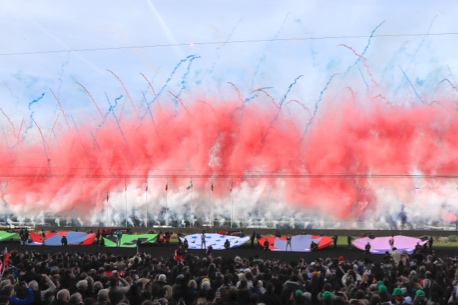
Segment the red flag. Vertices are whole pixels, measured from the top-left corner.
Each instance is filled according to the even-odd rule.
[[[3,252],[3,261],[5,266],[8,266],[9,264],[8,262],[10,254],[7,249],[6,246]]]
[[[8,262],[10,254],[7,249],[6,246],[5,248],[2,254],[3,254],[3,257],[1,261],[0,259],[0,270],[1,274],[3,274],[5,267],[8,266]]]

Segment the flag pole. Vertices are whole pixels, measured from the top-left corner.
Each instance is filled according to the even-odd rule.
[[[232,192],[233,186],[233,182],[231,178],[230,186],[231,200],[231,229],[233,226],[233,196]]]
[[[128,215],[127,210],[127,182],[125,177],[125,227],[127,227],[127,219]]]
[[[148,179],[146,183],[145,199],[146,209],[146,213],[145,226],[147,229],[148,225],[148,203],[147,199],[148,183]]]
[[[108,226],[108,221],[109,219],[108,214],[108,210],[109,198],[108,191],[107,189],[107,193],[106,208],[106,221],[105,225]]]
[[[214,214],[213,207],[212,199],[213,191],[213,180],[211,180],[211,196],[210,200],[211,210],[211,219],[210,224],[213,229]]]
[[[166,186],[165,203],[166,210],[165,217],[165,223],[167,227],[168,225],[168,203],[167,199],[169,198],[167,198],[168,192],[168,179],[166,179]]]
[[[232,190],[231,193],[231,229],[233,226],[233,199]]]

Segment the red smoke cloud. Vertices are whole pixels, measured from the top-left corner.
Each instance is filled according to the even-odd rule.
[[[347,219],[359,217],[367,206],[360,201],[368,201],[367,209],[375,209],[382,199],[376,196],[376,190],[385,189],[395,192],[400,200],[408,200],[416,179],[410,174],[454,176],[458,168],[458,127],[455,102],[445,98],[435,103],[424,105],[396,106],[403,103],[379,104],[373,101],[362,103],[352,99],[323,101],[320,110],[304,134],[311,112],[293,104],[288,105],[295,115],[289,116],[270,103],[262,106],[256,103],[224,102],[208,99],[183,100],[183,106],[152,105],[153,121],[148,115],[143,119],[118,112],[119,126],[112,115],[99,127],[88,124],[72,128],[61,118],[55,129],[56,137],[50,137],[46,143],[31,144],[21,143],[14,148],[3,145],[0,152],[1,178],[7,183],[3,194],[7,203],[14,207],[28,207],[25,211],[48,211],[54,213],[69,213],[73,211],[83,216],[96,207],[103,208],[107,193],[123,192],[125,186],[143,189],[149,175],[148,185],[164,191],[166,177],[169,183],[169,192],[179,192],[193,178],[194,189],[207,197],[212,178],[215,198],[228,196],[231,180],[235,190],[243,184],[254,188],[261,180],[266,181],[281,200],[283,205]],[[422,177],[422,184],[441,184],[449,181],[442,177]]]

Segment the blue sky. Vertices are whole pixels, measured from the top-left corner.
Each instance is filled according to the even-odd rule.
[[[268,87],[268,91],[279,103],[296,77],[303,75],[288,94],[288,99],[297,99],[312,109],[332,76],[333,94],[338,94],[338,88],[347,86],[364,91],[371,86],[371,80],[363,62],[348,49],[338,45],[345,44],[364,56],[376,82],[384,85],[384,94],[394,98],[404,94],[413,97],[422,92],[434,91],[440,81],[447,77],[453,80],[458,67],[454,50],[458,47],[457,35],[441,35],[445,33],[458,33],[458,3],[451,1],[204,1],[84,1],[5,1],[0,4],[0,35],[2,42],[0,49],[0,85],[1,107],[16,125],[31,115],[45,128],[49,128],[58,110],[50,89],[55,92],[68,116],[72,115],[78,120],[96,112],[95,107],[78,83],[83,84],[91,93],[105,112],[108,107],[107,96],[113,102],[115,98],[125,94],[118,80],[107,70],[111,70],[122,79],[135,101],[143,104],[142,98],[152,98],[141,72],[149,79],[157,91],[164,87],[162,95],[169,99],[168,90],[185,98],[203,94],[221,101],[236,98],[236,94],[228,82],[235,83],[246,99],[254,89]],[[0,123],[6,126],[5,116],[0,116]],[[194,60],[184,59],[195,54]],[[428,33],[435,35],[421,36]]]

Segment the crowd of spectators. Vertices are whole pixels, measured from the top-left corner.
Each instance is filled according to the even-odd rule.
[[[458,262],[453,258],[436,258],[433,252],[426,253],[419,251],[412,255],[403,254],[397,263],[388,252],[380,262],[372,263],[369,256],[364,260],[349,261],[343,257],[317,259],[309,263],[303,259],[287,262],[283,260],[264,260],[256,256],[251,258],[231,257],[199,257],[188,252],[181,261],[176,261],[172,255],[168,258],[156,258],[144,253],[139,253],[132,257],[101,254],[49,253],[29,250],[24,252],[11,251],[8,267],[4,269],[0,286],[0,305],[53,304],[115,305],[120,304],[140,305],[165,304],[193,305],[218,304],[233,305],[256,304],[277,305],[283,304],[364,305],[388,304],[439,305],[445,304],[458,305],[456,294],[457,270]]]

